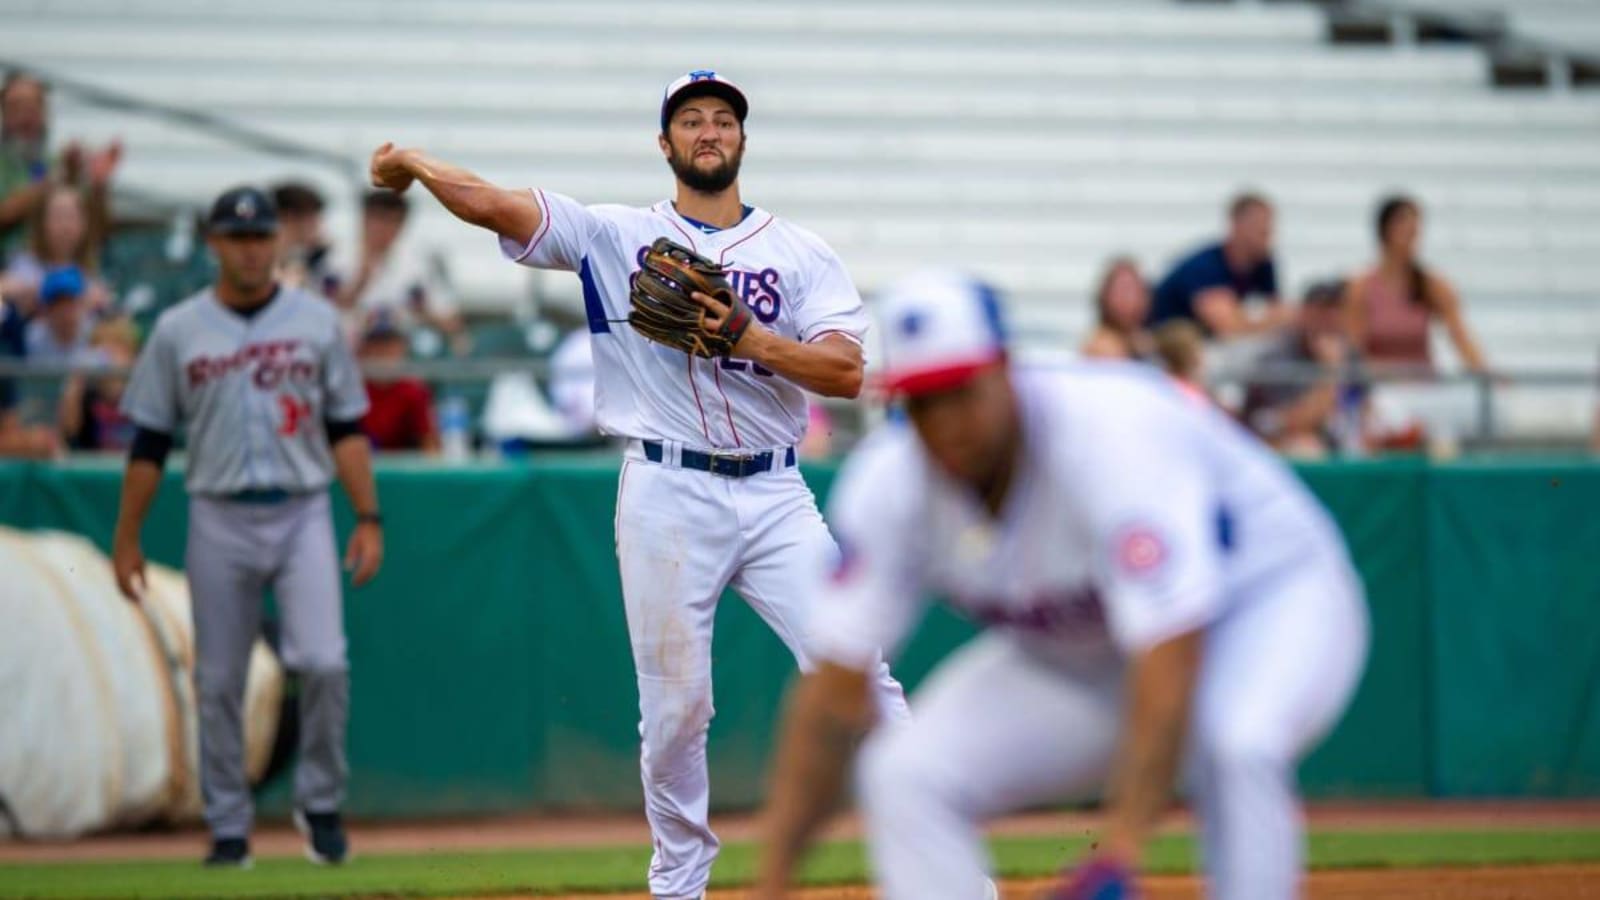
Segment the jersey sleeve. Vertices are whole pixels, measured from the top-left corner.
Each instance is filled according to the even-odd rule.
[[[504,236],[499,237],[500,250],[505,257],[521,265],[537,268],[577,271],[589,251],[590,245],[603,226],[602,220],[593,211],[568,196],[534,189],[532,193],[541,213],[540,225],[525,245]]]
[[[1128,403],[1106,417],[1112,427],[1075,447],[1068,463],[1093,542],[1093,567],[1105,605],[1112,640],[1126,653],[1135,653],[1207,624],[1219,613],[1222,602],[1222,538],[1219,526],[1220,505],[1191,433],[1183,427],[1185,410],[1173,408],[1146,409],[1144,403]]]
[[[326,402],[324,417],[330,420],[344,422],[360,420],[369,410],[369,402],[362,374],[348,344],[343,338],[335,320],[322,369]]]
[[[918,532],[910,526],[915,514],[914,491],[897,489],[903,479],[884,479],[891,466],[863,465],[856,459],[841,475],[828,507],[828,520],[838,546],[814,567],[812,586],[815,602],[808,643],[813,657],[865,672],[883,658],[893,656],[919,621],[925,605],[923,586],[911,537]]]
[[[164,317],[158,320],[136,361],[126,385],[120,405],[122,413],[137,426],[169,435],[175,433],[180,423],[179,378],[177,351],[171,339],[170,320]]]
[[[817,253],[808,271],[809,280],[795,307],[794,314],[798,337],[801,342],[809,342],[833,333],[841,333],[858,342],[863,342],[870,321],[858,292],[838,255],[818,241]]]

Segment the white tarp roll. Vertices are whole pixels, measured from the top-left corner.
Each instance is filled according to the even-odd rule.
[[[179,571],[149,565],[149,595],[143,605],[129,604],[117,591],[108,559],[82,537],[56,532],[27,533],[0,527],[0,715],[0,796],[8,814],[0,817],[0,835],[55,839],[154,820],[193,821],[200,813],[197,730],[193,683],[194,653],[187,584]],[[245,709],[247,769],[252,779],[260,778],[270,755],[283,688],[283,671],[268,647],[259,639],[252,651]]]

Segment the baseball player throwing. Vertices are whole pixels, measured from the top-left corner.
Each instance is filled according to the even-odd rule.
[[[1096,852],[1050,896],[1075,900],[1131,897],[1142,842],[1166,804],[1185,747],[1212,898],[1286,900],[1295,896],[1301,867],[1301,828],[1294,789],[1295,762],[1335,722],[1359,678],[1368,639],[1363,593],[1333,522],[1285,466],[1223,416],[1182,396],[1155,372],[1127,363],[1088,363],[1061,371],[1029,373],[1007,364],[994,292],[962,275],[923,272],[894,286],[882,301],[887,386],[903,397],[911,424],[890,424],[868,438],[847,465],[829,507],[841,552],[830,573],[819,568],[810,648],[819,665],[797,688],[779,748],[759,897],[781,897],[798,854],[836,795],[850,749],[866,723],[868,674],[880,653],[903,642],[929,594],[943,596],[989,628],[938,670],[920,694],[910,724],[873,733],[861,749],[860,790],[877,877],[892,900],[978,900],[990,892],[980,826],[986,819],[1027,805],[1104,793],[1108,816]]]
[[[741,201],[737,178],[745,146],[746,96],[737,86],[712,72],[697,70],[669,84],[660,109],[658,145],[677,179],[675,199],[646,208],[587,206],[546,190],[506,190],[415,150],[383,146],[372,156],[372,182],[398,191],[418,181],[458,218],[495,232],[505,256],[521,265],[575,271],[581,281],[595,358],[597,419],[603,431],[629,439],[619,482],[615,529],[621,580],[640,696],[643,786],[655,844],[648,885],[658,898],[695,898],[704,892],[719,844],[707,823],[706,733],[713,711],[710,668],[714,613],[722,590],[731,585],[785,642],[803,669],[811,664],[800,643],[811,598],[802,581],[816,555],[831,553],[832,539],[797,468],[795,447],[807,422],[806,390],[828,396],[855,397],[863,380],[862,337],[868,325],[859,297],[836,254],[815,235]],[[722,299],[697,291],[696,331],[674,342],[626,322],[644,263],[654,291],[670,293],[701,269],[720,267],[729,289]],[[903,715],[903,695],[882,664],[874,664],[871,680],[880,712]],[[679,348],[703,349],[714,338],[730,351],[708,356]]]
[[[263,591],[271,586],[283,619],[282,662],[301,677],[299,760],[294,781],[295,823],[308,835],[307,853],[315,862],[340,863],[348,852],[339,814],[344,795],[348,679],[339,576],[327,487],[336,473],[359,517],[344,560],[358,586],[374,575],[381,561],[382,540],[368,444],[358,425],[368,406],[361,375],[342,338],[335,309],[320,297],[274,284],[276,216],[268,196],[252,187],[222,193],[210,213],[208,242],[220,266],[215,285],[165,312],[157,322],[124,390],[123,411],[138,427],[127,465],[113,547],[115,576],[123,594],[136,601],[143,590],[142,524],[159,485],[163,464],[179,426],[187,426],[189,514],[186,563],[194,619],[202,785],[206,818],[214,839],[207,864],[248,866],[253,808],[245,771],[241,710],[250,649],[259,632]]]

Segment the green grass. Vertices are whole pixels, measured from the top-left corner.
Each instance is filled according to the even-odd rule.
[[[147,861],[45,864],[0,864],[0,897],[77,898],[254,898],[452,896],[519,893],[534,894],[642,890],[648,847],[617,847],[363,856],[338,869],[314,867],[298,859],[264,859],[249,872],[204,870],[193,861]],[[1600,863],[1600,830],[1557,830],[1473,831],[1325,832],[1312,835],[1310,846],[1312,865],[1321,868],[1507,864],[1586,861]],[[992,842],[997,871],[1007,877],[1046,876],[1083,851],[1087,838],[1071,837],[1007,837]],[[810,861],[804,879],[812,883],[853,883],[865,880],[865,859],[858,843],[838,843],[822,846]],[[1194,865],[1193,841],[1186,835],[1160,838],[1150,846],[1147,868],[1153,872],[1188,872]],[[717,866],[716,886],[746,883],[752,872],[756,854],[751,844],[725,846]]]

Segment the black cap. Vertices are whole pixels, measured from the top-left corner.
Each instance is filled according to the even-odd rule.
[[[266,193],[254,187],[242,186],[225,191],[214,202],[208,220],[208,232],[214,234],[234,235],[243,234],[271,234],[277,232],[278,224],[275,206]]]

